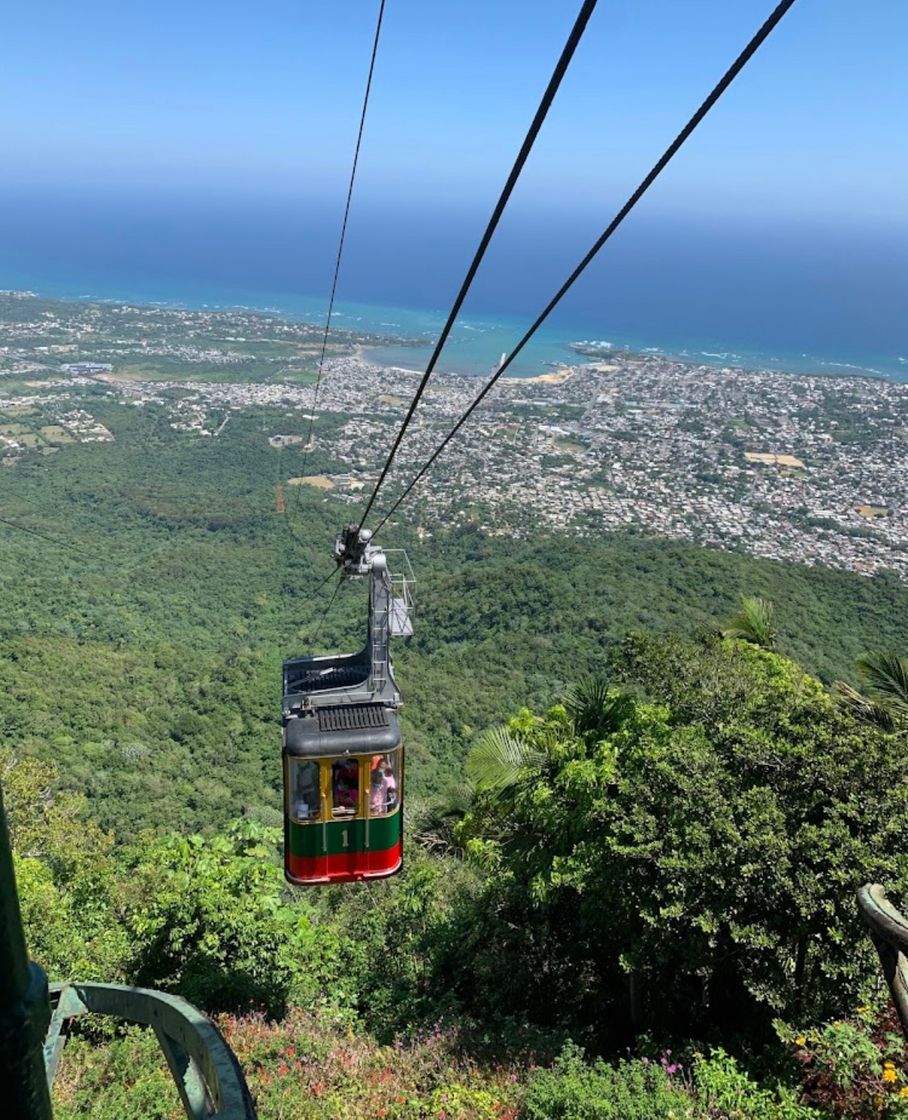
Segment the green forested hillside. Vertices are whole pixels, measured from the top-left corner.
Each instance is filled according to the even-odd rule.
[[[3,471],[0,516],[40,535],[0,526],[0,722],[3,778],[30,949],[54,977],[117,980],[180,992],[217,1017],[246,1071],[264,1119],[373,1116],[399,1120],[859,1120],[901,1116],[908,1096],[908,1059],[885,1004],[878,968],[852,902],[857,885],[876,878],[902,900],[907,822],[905,722],[871,723],[828,688],[866,650],[907,648],[908,589],[896,581],[779,564],[631,535],[513,540],[474,525],[421,536],[405,524],[390,527],[385,544],[407,546],[420,580],[416,636],[396,649],[408,747],[406,872],[390,882],[304,894],[286,889],[280,873],[280,661],[289,653],[356,646],[364,633],[365,585],[343,586],[328,617],[332,535],[358,507],[288,486],[288,513],[274,512],[275,483],[301,472],[300,448],[271,449],[268,435],[295,430],[293,417],[236,414],[218,438],[173,433],[159,411],[115,405],[97,389],[90,408],[116,435],[114,444],[77,445]],[[97,1036],[72,1039],[57,1084],[57,1114],[67,1120],[172,1120],[180,1109],[152,1040],[136,1030]],[[746,593],[775,603],[778,653],[716,635]]]
[[[299,893],[282,885],[278,830],[239,820],[215,835],[147,831],[117,844],[91,821],[91,806],[60,791],[52,767],[5,752],[0,758],[29,946],[53,975],[136,983],[181,993],[218,1018],[249,1078],[263,1119],[332,1120],[366,1115],[411,1120],[819,1120],[897,1120],[908,1096],[908,1053],[885,1001],[878,963],[853,901],[857,885],[880,880],[897,900],[905,898],[908,742],[904,717],[893,707],[892,725],[860,717],[795,662],[732,638],[641,635],[627,638],[612,656],[613,685],[587,677],[546,710],[524,709],[476,742],[458,798],[411,810],[405,873],[390,881]],[[176,1120],[178,1105],[149,1038],[134,1030],[101,1037],[90,1031],[69,1043],[57,1089],[59,1115],[117,1120]]]
[[[299,446],[277,451],[267,444],[269,434],[301,428],[298,418],[253,413],[233,416],[218,439],[172,432],[159,410],[115,405],[100,388],[91,392],[90,408],[116,434],[114,444],[76,445],[3,471],[0,516],[55,538],[48,540],[0,526],[0,688],[0,726],[4,740],[22,754],[55,761],[65,785],[88,796],[94,819],[125,837],[141,827],[207,830],[242,815],[271,825],[278,820],[280,663],[285,654],[309,651],[332,586],[317,587],[329,570],[333,533],[357,508],[315,491],[288,489],[288,514],[274,511],[274,485],[301,470]],[[693,633],[727,618],[743,593],[762,594],[776,603],[781,648],[825,680],[853,676],[853,659],[867,648],[907,646],[908,588],[894,580],[786,565],[630,535],[566,539],[543,535],[519,542],[468,527],[420,539],[403,523],[386,533],[387,546],[406,545],[420,580],[416,636],[397,652],[398,678],[406,698],[410,792],[429,795],[458,780],[463,756],[478,732],[524,704],[545,707],[571,679],[604,666],[609,650],[629,629]],[[344,587],[315,644],[353,648],[363,636],[364,588]],[[309,470],[331,465],[313,457]]]

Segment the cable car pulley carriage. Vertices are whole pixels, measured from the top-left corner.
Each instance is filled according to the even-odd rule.
[[[294,657],[283,663],[284,866],[287,880],[296,885],[311,885],[390,877],[402,866],[403,816],[403,750],[398,715],[402,700],[394,678],[390,649],[391,636],[412,636],[413,576],[406,554],[399,550],[401,572],[392,578],[385,551],[371,544],[371,533],[351,524],[338,535],[334,553],[344,578],[369,578],[368,634],[363,648],[354,654]]]

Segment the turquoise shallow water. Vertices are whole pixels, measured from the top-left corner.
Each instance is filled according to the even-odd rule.
[[[663,338],[656,323],[649,337],[631,337],[606,327],[594,332],[587,326],[557,322],[544,325],[508,371],[517,376],[534,376],[555,364],[579,360],[568,343],[591,342],[619,349],[670,354],[695,363],[805,374],[876,376],[908,382],[908,355],[830,355],[747,350],[716,339]],[[275,313],[308,322],[323,323],[327,308],[324,299],[277,293],[172,285],[168,291],[158,288],[124,290],[97,283],[35,283],[32,277],[11,278],[0,274],[0,286],[28,288],[53,298],[106,300],[202,309],[237,307]],[[425,340],[424,346],[369,346],[367,356],[380,363],[415,369],[424,368],[445,318],[444,310],[390,307],[379,304],[337,301],[332,322],[335,328]],[[438,366],[440,371],[485,376],[523,335],[529,321],[510,316],[460,317],[452,331]]]
[[[514,374],[536,374],[549,362],[571,360],[571,340],[600,340],[636,350],[656,350],[703,362],[814,373],[857,373],[908,380],[908,324],[905,317],[908,229],[792,221],[643,216],[606,247],[513,367]],[[321,322],[336,255],[340,213],[315,199],[284,200],[94,190],[72,191],[62,183],[43,191],[0,189],[0,288],[25,288],[65,298],[91,297],[198,307],[248,306]],[[487,214],[428,205],[422,211],[395,205],[375,209],[362,200],[356,206],[340,277],[337,325],[431,340],[439,331]],[[512,347],[602,227],[598,215],[529,209],[512,213],[498,230],[443,356],[441,368],[482,376]],[[391,351],[376,355],[392,362],[415,356]]]

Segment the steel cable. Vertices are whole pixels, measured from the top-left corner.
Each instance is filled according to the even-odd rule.
[[[11,528],[54,544],[79,556],[89,559],[96,559],[93,555],[71,544],[61,537],[20,524],[0,516],[0,524],[5,525]]]
[[[344,246],[358,163],[380,37],[385,4],[385,0],[380,0],[380,4],[371,55],[354,153],[339,241],[325,326],[317,369],[317,376],[304,453],[303,476],[308,462],[315,412],[317,406],[321,380]],[[298,488],[295,509],[299,508],[300,492]]]
[[[650,171],[546,306],[442,442],[383,516],[373,532],[373,536],[382,528],[432,466],[463,425],[579,277],[632,210],[746,64],[791,7],[796,0],[782,0],[773,11]]]
[[[338,581],[326,607],[320,618],[312,639],[313,643],[318,639],[325,622],[332,608],[340,588],[344,582],[343,575],[343,571],[337,573],[338,577]]]
[[[366,506],[358,526],[361,531],[387,475],[399,447],[438,360],[505,208],[530,153],[596,4],[596,0],[584,0],[579,13],[551,77],[479,244],[435,346],[424,373]]]

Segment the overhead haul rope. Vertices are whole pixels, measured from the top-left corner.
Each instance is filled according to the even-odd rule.
[[[54,544],[77,555],[90,559],[95,559],[91,554],[73,545],[61,537],[23,525],[0,516],[0,524]]]
[[[746,46],[594,244],[569,276],[494,374],[434,452],[380,520],[373,533],[377,533],[385,524],[432,466],[469,417],[520,353],[538,329],[632,210],[739,73],[792,6],[796,0],[782,0]]]
[[[317,377],[304,454],[303,476],[308,463],[313,427],[335,299],[359,157],[379,42],[385,5],[385,0],[380,0],[379,9],[359,124],[335,264],[332,284],[317,370]],[[294,508],[299,509],[301,483],[297,490],[297,498]]]
[[[343,582],[343,571],[339,572],[332,572],[331,576],[338,575],[337,583],[325,609],[319,619],[313,637],[313,643],[318,639],[325,622],[333,606],[338,593]]]
[[[327,605],[318,620],[313,637],[313,642],[317,639],[326,620],[331,610],[343,579],[343,571],[334,568],[326,574],[324,578],[317,584],[312,593],[313,595],[320,590],[333,578],[338,577],[338,582],[331,596]]]
[[[362,529],[427,385],[489,244],[545,119],[596,4],[596,0],[584,0],[580,11],[551,77],[483,235],[413,398],[360,520],[358,528]]]

